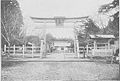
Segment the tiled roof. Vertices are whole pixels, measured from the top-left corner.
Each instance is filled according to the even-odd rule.
[[[67,42],[63,41],[54,41],[54,46],[70,46],[71,44]]]

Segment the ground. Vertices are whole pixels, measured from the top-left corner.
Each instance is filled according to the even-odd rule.
[[[78,80],[96,80],[114,80],[118,79],[119,71],[118,72],[119,65],[117,64],[113,64],[102,62],[9,62],[5,61],[7,62],[2,62],[2,81],[33,81],[54,80],[67,80],[71,81]]]

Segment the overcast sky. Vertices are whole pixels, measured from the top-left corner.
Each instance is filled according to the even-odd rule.
[[[101,6],[100,5],[106,4],[114,0],[18,0],[20,3],[21,9],[22,9],[24,13],[26,13],[31,16],[40,17],[51,17],[58,16],[73,17],[78,17],[83,16],[94,15],[92,14],[96,13],[97,9]]]

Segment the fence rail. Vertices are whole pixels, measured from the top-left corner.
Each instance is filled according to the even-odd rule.
[[[109,56],[113,56],[113,49],[92,49],[92,55],[95,56],[99,56],[104,57]]]
[[[78,56],[79,58],[81,53],[82,54],[85,56],[102,56],[100,57],[108,56],[112,56],[114,51],[114,49],[110,48],[102,47],[98,47],[94,48],[93,46],[86,45],[85,47],[83,46],[80,47],[80,45],[78,49],[77,48],[77,53],[76,54],[78,55],[75,55],[74,51],[76,50],[70,48],[66,51],[61,52],[63,53],[67,53],[64,55],[67,57],[74,57]],[[10,53],[10,55],[18,56],[27,57],[33,57],[37,56],[41,57],[45,55],[42,54],[44,54],[43,50],[41,46],[23,46],[25,45],[21,46],[14,46],[16,45],[12,46],[9,47],[5,45],[4,48],[4,52],[6,53]],[[57,52],[55,51],[51,53]],[[70,54],[67,54],[68,53]]]
[[[32,57],[37,56],[42,57],[42,51],[41,46],[23,46],[25,45],[21,46],[17,46],[13,45],[15,46],[10,46],[10,47],[5,45],[4,47],[4,51],[5,53],[9,53],[9,55],[13,56],[11,55],[17,56],[28,57]]]
[[[65,55],[64,53],[64,58],[75,58],[76,56],[76,54],[74,53],[66,53]]]
[[[78,53],[80,54],[84,54],[88,56],[98,56],[102,57],[109,56],[113,56],[113,53],[115,49],[106,47],[102,46],[104,47],[100,46],[102,47],[97,47],[95,48],[91,46],[87,46],[83,47],[85,46],[81,47],[83,46],[79,47]]]

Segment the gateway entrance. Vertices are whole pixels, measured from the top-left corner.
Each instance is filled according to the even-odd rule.
[[[74,58],[75,57],[75,53],[74,53],[74,42],[73,41],[69,41],[69,40],[55,40],[53,41],[53,45],[51,47],[49,47],[49,49],[47,50],[48,51],[46,56],[47,58],[54,58],[54,59],[64,59],[69,57],[69,58]],[[50,51],[48,51],[50,49]],[[69,55],[69,56],[68,56]]]
[[[36,30],[39,31],[37,30],[43,31],[39,34],[37,34],[41,36],[40,37],[42,40],[43,38],[44,44],[43,48],[46,49],[43,51],[47,54],[45,56],[47,57],[52,56],[59,57],[59,55],[63,55],[64,57],[68,56],[69,57],[77,57],[79,56],[77,50],[79,49],[77,49],[79,45],[78,42],[78,40],[77,35],[75,31],[75,28],[79,22],[80,24],[81,22],[86,20],[88,18],[86,17],[67,18],[63,17],[45,18],[38,18],[32,17],[32,18],[34,22],[37,26],[35,32]]]
[[[20,46],[13,46],[11,47],[5,46],[4,50],[5,52],[9,52],[9,50],[10,50],[12,54],[10,55],[15,56],[16,54],[16,58],[18,55],[23,58],[30,57],[35,58],[33,57],[42,58],[51,58],[53,59],[58,58],[62,59],[71,58],[78,58],[80,57],[79,52],[79,46],[78,37],[76,33],[75,29],[77,26],[78,22],[86,21],[87,17],[68,18],[62,17],[46,18],[37,18],[33,17],[30,19],[32,19],[35,25],[35,27],[32,31],[31,29],[33,35],[39,37],[40,41],[38,46],[30,42],[31,43],[27,44],[31,46],[24,46],[26,45]],[[26,32],[27,37],[28,36],[32,34],[28,32],[30,31],[30,30]]]

